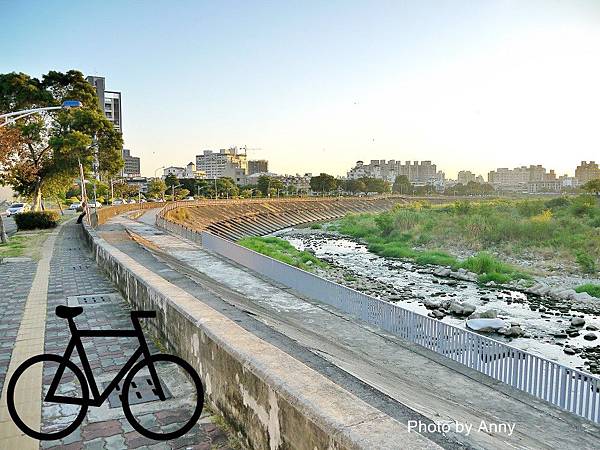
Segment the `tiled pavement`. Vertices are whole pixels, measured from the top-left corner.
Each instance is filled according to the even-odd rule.
[[[108,302],[91,306],[84,306],[84,312],[74,320],[79,329],[131,329],[130,311],[125,301],[118,295],[112,283],[100,272],[88,253],[78,225],[71,223],[63,226],[57,239],[50,267],[45,345],[45,353],[63,354],[70,337],[67,321],[55,316],[56,305],[66,305],[69,297],[85,295],[109,293]],[[177,449],[181,448],[200,449],[228,449],[228,435],[214,424],[206,411],[195,426],[185,435],[172,441],[156,441],[145,438],[133,429],[125,418],[121,408],[109,408],[107,400],[100,408],[90,407],[81,426],[70,435],[59,441],[42,441],[41,448],[82,449],[114,449],[137,448]],[[170,378],[164,378],[174,397],[164,402],[156,401],[133,406],[132,410],[136,416],[154,430],[170,431],[190,414],[189,394],[182,386],[188,385],[180,373],[170,374]],[[87,356],[100,389],[102,384],[110,381],[137,347],[137,342],[127,338],[85,338],[83,342]],[[9,318],[7,328],[0,327],[0,358],[9,352],[4,348],[10,346],[9,338],[16,333],[19,323],[19,299],[27,297],[26,289],[19,288],[4,300],[10,308],[0,308],[0,323],[5,324],[4,317]],[[51,404],[42,403],[42,429],[48,431],[64,428],[79,410],[77,406]],[[21,272],[22,284],[26,287],[35,269],[14,267],[15,274]],[[65,390],[75,386],[66,372],[61,385]],[[52,376],[45,367],[44,390],[48,389]],[[148,341],[152,353],[159,353],[153,343]],[[0,289],[7,283],[4,277],[0,277]],[[8,360],[0,359],[0,367],[8,364]],[[80,366],[78,357],[72,357],[73,362]]]
[[[37,266],[36,261],[31,261],[11,262],[6,262],[0,265],[0,393],[2,391],[3,386],[22,316],[24,308]]]

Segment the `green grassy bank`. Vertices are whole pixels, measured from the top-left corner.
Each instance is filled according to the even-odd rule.
[[[547,200],[501,200],[474,202],[461,201],[451,204],[438,206],[417,202],[407,205],[399,205],[390,211],[378,214],[348,215],[332,227],[343,234],[362,239],[368,244],[370,251],[382,256],[413,259],[416,263],[447,265],[456,269],[461,267],[479,274],[482,282],[493,280],[502,282],[529,277],[526,273],[495,258],[490,252],[517,256],[525,252],[565,259],[576,262],[583,273],[596,274],[600,261],[600,207],[597,199],[587,194],[572,198],[555,198]],[[443,249],[459,248],[475,252],[475,256],[461,261]]]
[[[305,251],[299,251],[287,241],[276,237],[247,237],[236,242],[240,245],[288,264],[305,270],[310,271],[317,267],[324,268],[328,267],[327,264],[320,260],[310,253]]]

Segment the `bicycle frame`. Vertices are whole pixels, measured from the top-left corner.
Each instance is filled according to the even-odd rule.
[[[76,348],[83,367],[85,378],[90,388],[91,398],[89,399],[56,395],[56,391],[63,376],[66,364],[61,363],[53,379],[44,401],[78,405],[85,405],[98,407],[102,405],[116,386],[127,374],[141,356],[147,361],[148,368],[160,400],[165,401],[165,395],[153,364],[150,359],[151,355],[138,319],[151,317],[150,312],[134,311],[130,314],[135,329],[121,330],[78,330],[73,320],[69,318],[69,325],[72,335],[63,356],[67,362]],[[102,393],[99,392],[93,372],[91,368],[81,339],[83,337],[138,337],[139,346]]]

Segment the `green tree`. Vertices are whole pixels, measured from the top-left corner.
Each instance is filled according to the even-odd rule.
[[[272,189],[276,194],[278,190],[283,190],[284,186],[280,179],[272,177],[265,175],[261,175],[258,180],[257,185],[258,188],[264,196],[268,196],[271,192]]]
[[[585,191],[596,195],[600,195],[600,178],[596,179],[594,179],[589,181],[585,183],[582,187]]]
[[[170,174],[166,176],[164,181],[168,187],[176,186],[179,184],[180,184],[178,179],[174,174]]]
[[[412,185],[409,180],[407,176],[401,175],[395,178],[392,189],[393,192],[403,194],[407,194],[412,191]]]
[[[377,178],[365,177],[360,180],[363,181],[366,187],[366,192],[371,192],[382,193],[389,192],[391,188],[391,184],[387,181],[382,179]]]
[[[317,176],[311,177],[310,183],[310,187],[312,191],[321,193],[330,192],[336,189],[338,185],[338,183],[334,176],[325,173],[321,173],[321,174]]]
[[[239,192],[239,189],[232,178],[228,177],[222,177],[217,180],[217,189],[220,197],[223,198],[229,197],[229,198],[238,196]]]
[[[167,190],[167,186],[165,182],[161,179],[152,179],[148,184],[148,195],[155,198],[162,198],[163,194]]]
[[[33,114],[3,128],[8,129],[0,134],[0,165],[3,169],[0,178],[0,183],[11,185],[16,192],[32,199],[33,210],[41,210],[42,194],[46,183],[70,180],[79,176],[79,160],[88,174],[91,170],[94,154],[97,150],[100,172],[107,176],[116,175],[122,167],[122,137],[104,115],[99,106],[95,88],[88,83],[80,71],[72,70],[65,73],[51,71],[40,80],[21,73],[0,74],[0,114],[27,109],[61,105],[64,100],[79,100],[82,104],[81,108]],[[11,136],[17,138],[16,145],[11,145]]]

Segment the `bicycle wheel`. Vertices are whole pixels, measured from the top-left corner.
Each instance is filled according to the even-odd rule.
[[[7,405],[10,416],[19,429],[29,436],[39,440],[55,440],[64,438],[74,431],[82,422],[88,410],[89,390],[85,376],[79,368],[71,361],[66,359],[62,356],[50,354],[41,354],[28,359],[20,365],[10,378],[7,390]],[[46,429],[37,430],[30,427],[20,416],[15,403],[15,396],[22,398],[27,395],[29,377],[37,378],[42,375],[44,391],[42,395],[42,414],[59,405],[68,405],[71,413],[74,409],[79,408],[79,412],[66,417],[75,417],[69,425],[65,427],[64,416],[58,424],[52,423],[52,417],[49,417],[50,426]],[[61,378],[56,394],[80,400],[82,404],[72,404],[46,401],[46,394],[50,384],[60,364],[65,364],[66,368]],[[33,366],[41,363],[40,367]],[[22,385],[18,385],[21,378]]]
[[[132,412],[130,401],[130,387],[135,385],[133,379],[137,376],[143,376],[148,380],[148,360],[142,360],[134,366],[124,379],[121,399],[125,416],[133,428],[145,437],[156,440],[165,440],[174,439],[187,433],[197,422],[202,412],[204,400],[204,392],[201,379],[192,366],[177,356],[165,354],[151,355],[149,360],[154,366],[161,385],[165,387],[165,378],[179,377],[182,381],[177,383],[177,387],[181,390],[181,384],[185,384],[185,390],[181,393],[191,404],[190,418],[185,417],[177,429],[170,431],[162,431],[158,425],[155,431],[144,427]],[[147,411],[142,408],[139,412],[143,414]]]

